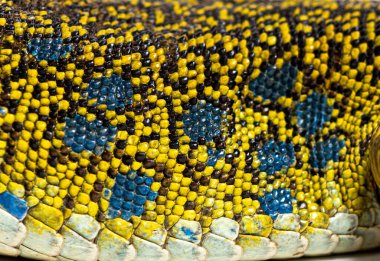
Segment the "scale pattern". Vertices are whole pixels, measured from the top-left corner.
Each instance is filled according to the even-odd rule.
[[[348,252],[380,246],[380,208],[378,202],[379,156],[380,82],[380,5],[375,1],[348,2],[329,0],[316,1],[192,0],[140,0],[0,0],[0,254],[38,259],[91,260],[175,259],[200,260],[219,258],[234,260],[281,258]]]

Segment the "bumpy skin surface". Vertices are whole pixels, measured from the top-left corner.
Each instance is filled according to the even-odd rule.
[[[194,260],[215,259],[244,260],[294,257],[356,251],[380,246],[380,215],[375,178],[379,173],[379,141],[374,141],[380,114],[380,7],[377,2],[301,1],[132,1],[101,0],[33,1],[0,1],[0,254],[50,260],[90,260],[177,259]]]

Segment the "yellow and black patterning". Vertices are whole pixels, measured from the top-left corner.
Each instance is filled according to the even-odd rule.
[[[380,117],[380,5],[375,1],[315,1],[166,0],[162,1],[112,0],[0,0],[0,254],[42,259],[89,260],[175,259],[202,260],[206,258],[261,259],[346,252],[380,246],[380,211],[376,181],[380,184],[380,132],[376,132]]]

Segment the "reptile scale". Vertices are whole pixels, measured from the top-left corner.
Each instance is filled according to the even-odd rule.
[[[344,253],[380,247],[380,3],[375,1],[314,1],[166,0],[162,1],[110,0],[0,0],[0,255],[17,256],[41,260],[259,260]]]

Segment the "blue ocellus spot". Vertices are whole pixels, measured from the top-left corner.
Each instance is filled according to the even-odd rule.
[[[326,167],[328,162],[329,161],[338,162],[339,160],[339,153],[341,149],[345,147],[345,141],[343,140],[339,140],[335,137],[331,138],[323,141],[317,142],[315,146],[311,150],[309,162],[313,168],[322,169]]]
[[[290,143],[270,141],[268,143],[264,144],[263,149],[259,150],[257,156],[260,161],[260,165],[259,167],[260,171],[265,172],[270,175],[273,175],[276,171],[280,171],[282,170],[287,171],[290,166],[294,163],[295,159],[295,153],[293,145]]]
[[[261,96],[265,100],[276,101],[278,98],[286,95],[287,91],[292,89],[296,81],[297,72],[297,68],[286,62],[281,69],[279,69],[273,66],[270,66],[264,71],[255,79],[249,83],[249,87],[255,96]]]
[[[83,116],[78,114],[73,118],[66,117],[66,125],[64,131],[65,132],[64,141],[65,144],[71,147],[74,152],[80,153],[84,150],[90,151],[100,156],[104,151],[108,142],[113,142],[117,131],[117,127],[109,124],[104,124],[104,122],[100,120],[95,120],[90,122]]]
[[[189,112],[183,115],[184,129],[185,134],[190,137],[191,141],[198,141],[199,138],[205,138],[208,142],[213,140],[213,137],[217,136],[221,134],[221,130],[220,129],[222,124],[225,120],[226,113],[219,108],[213,106],[213,105],[202,100],[203,101],[197,101],[199,102],[191,107]]]
[[[114,110],[117,108],[122,108],[127,104],[131,104],[132,102],[133,91],[131,82],[122,79],[119,75],[114,74],[110,77],[105,77],[105,76],[95,79],[91,80],[88,87],[83,91],[82,96],[87,98],[90,104],[94,106],[102,105],[106,105],[108,110]]]
[[[306,101],[300,103],[296,105],[295,109],[295,113],[297,117],[298,126],[306,131],[306,137],[316,133],[319,129],[323,128],[324,123],[330,120],[331,115],[332,111],[332,107],[327,104],[327,99],[325,95],[320,94],[316,92],[314,92],[307,97]]]
[[[0,208],[4,209],[6,211],[17,218],[17,219],[21,220],[26,216],[28,208],[25,200],[20,199],[9,192],[5,191],[4,193],[0,194]]]
[[[28,52],[32,54],[38,61],[45,60],[49,61],[53,60],[57,60],[59,57],[64,56],[68,53],[74,48],[71,44],[63,44],[63,42],[62,38],[50,38],[44,39],[38,38],[34,38],[29,42],[28,47]]]
[[[275,189],[271,192],[267,192],[263,197],[259,197],[260,207],[263,210],[265,214],[270,215],[273,220],[277,218],[278,214],[281,214],[292,213],[293,209],[292,202],[293,199],[290,193],[290,190],[282,188],[278,188],[280,189]]]
[[[139,173],[135,171],[131,170],[125,175],[119,173],[115,178],[116,182],[112,190],[112,194],[110,200],[110,205],[107,214],[108,218],[112,219],[117,217],[121,217],[122,219],[129,220],[133,216],[141,216],[144,211],[144,204],[148,201],[154,201],[158,195],[158,193],[151,190],[150,186],[153,182],[153,177],[146,177],[143,173]]]

